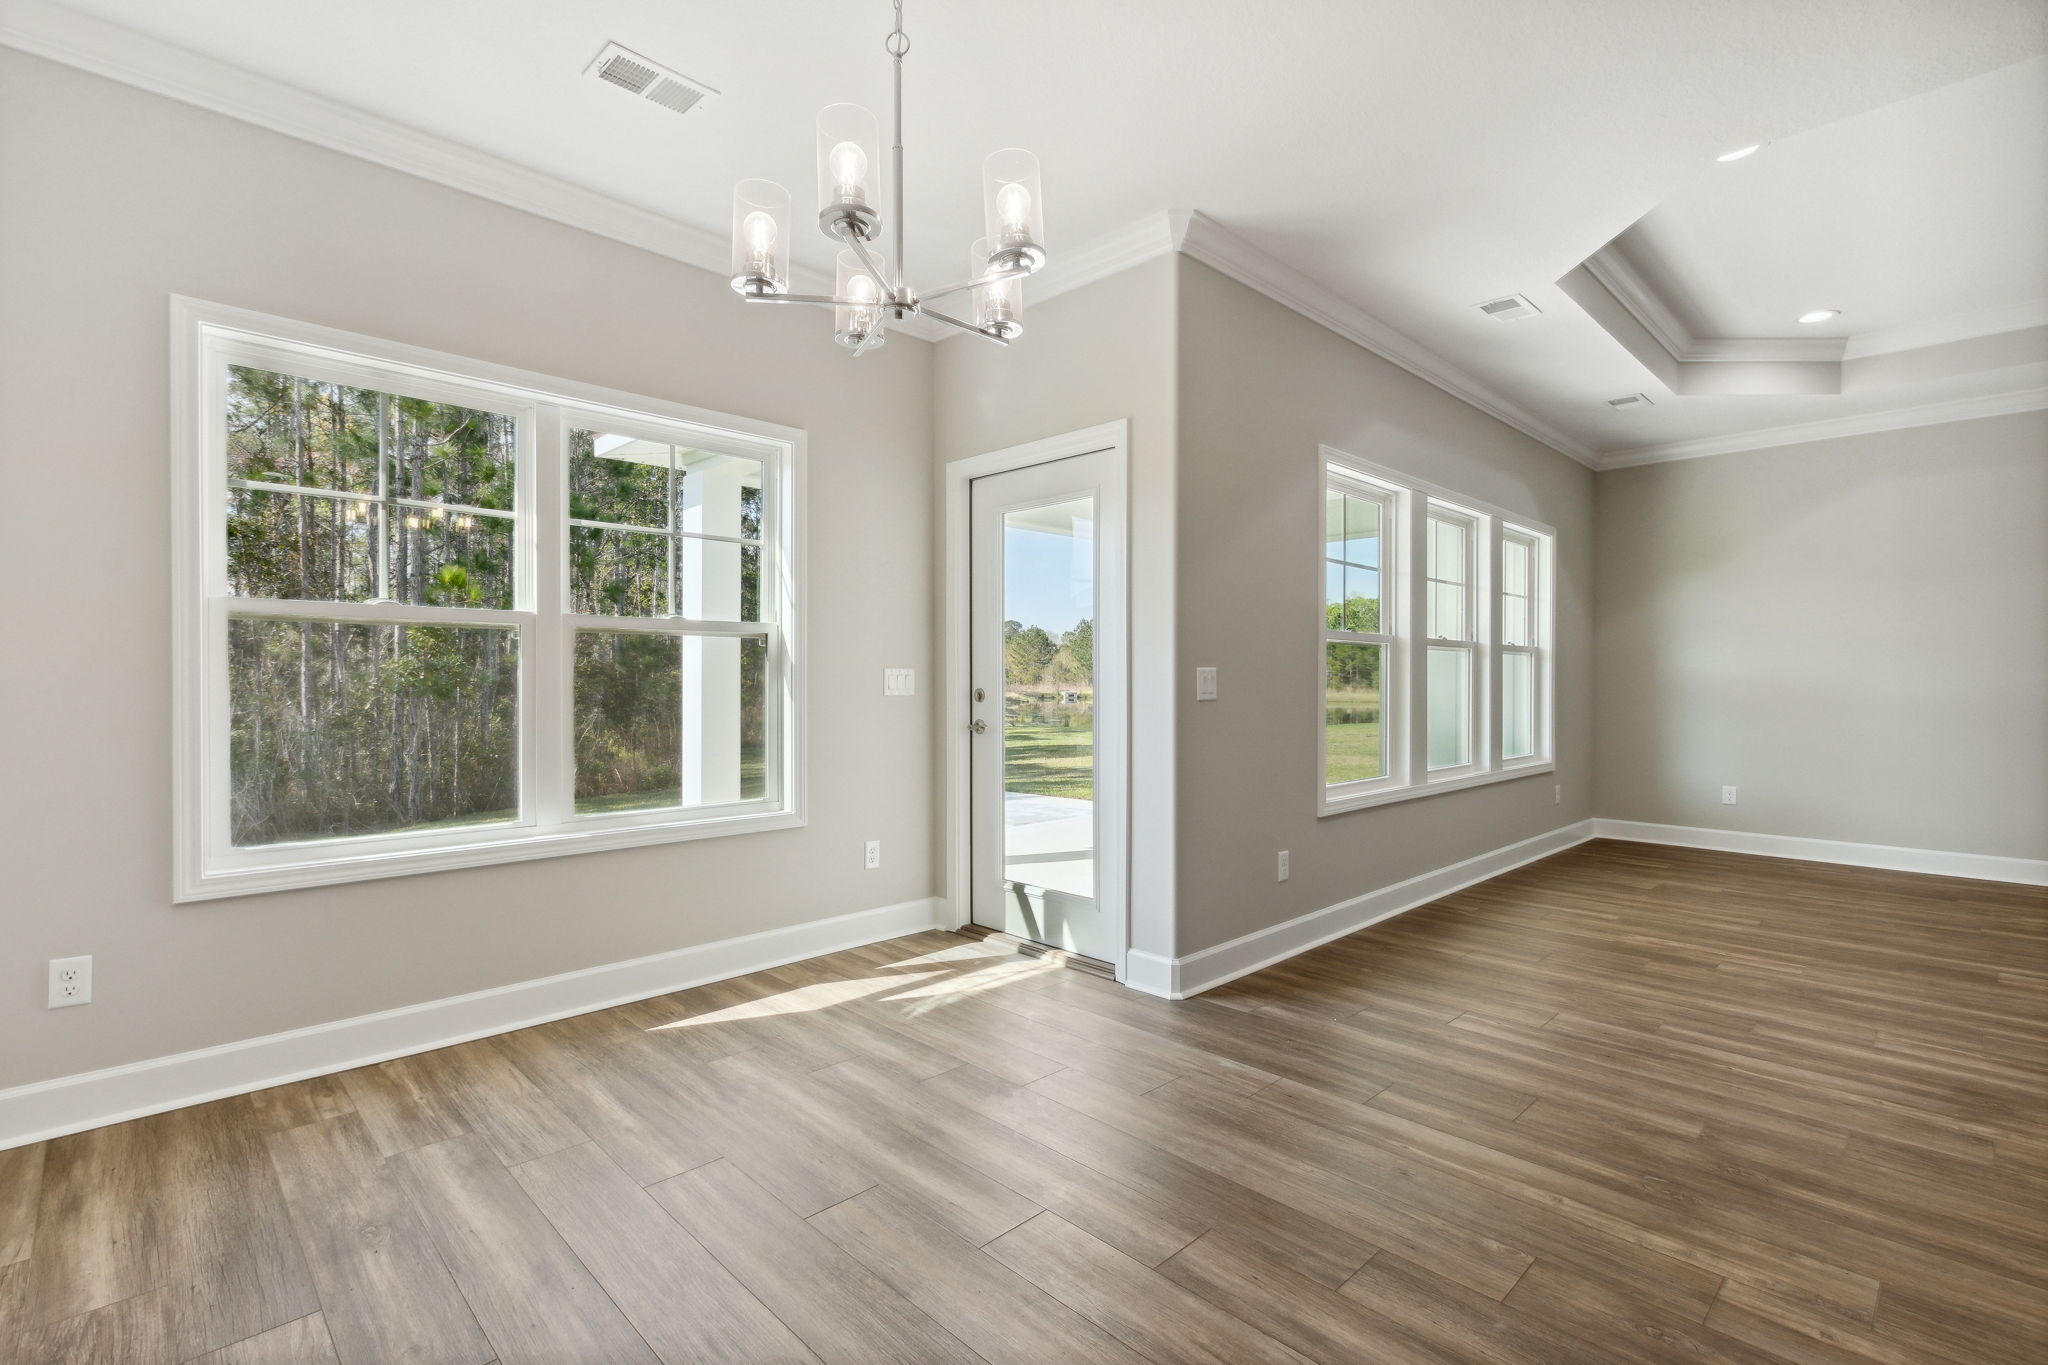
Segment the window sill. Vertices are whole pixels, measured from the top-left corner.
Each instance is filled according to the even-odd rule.
[[[1348,796],[1332,797],[1326,793],[1320,798],[1318,819],[1359,810],[1460,791],[1555,771],[1554,761],[1544,760],[1533,762],[1526,761],[1502,770]]]
[[[766,811],[690,820],[589,829],[561,828],[469,844],[407,849],[336,848],[334,857],[310,856],[283,863],[256,863],[210,869],[195,874],[181,868],[173,900],[181,903],[535,859],[799,827],[807,822],[799,812]]]

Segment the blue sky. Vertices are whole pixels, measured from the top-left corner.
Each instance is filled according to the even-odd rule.
[[[1093,614],[1093,536],[1077,537],[1007,526],[1004,539],[1004,617],[1027,626],[1036,624],[1056,638]]]

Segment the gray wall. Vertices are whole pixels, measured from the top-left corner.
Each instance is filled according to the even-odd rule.
[[[1597,808],[1601,817],[2014,857],[2048,857],[2048,464],[2048,413],[2034,412],[1602,473],[1597,480],[1599,745]],[[1739,805],[1722,805],[1720,787],[1737,785]]]
[[[1199,263],[1179,257],[1178,661],[1190,691],[1195,666],[1219,667],[1219,700],[1180,707],[1177,781],[1180,956],[1591,816],[1592,812],[1592,472],[1302,316]],[[1318,544],[1303,535],[1315,522],[1323,443],[1551,524],[1558,530],[1557,772],[1321,818],[1317,810]],[[1276,852],[1291,852],[1291,881],[1275,882]]]
[[[0,555],[8,638],[0,669],[0,1088],[930,895],[933,811],[928,701],[882,698],[884,666],[931,667],[930,346],[906,337],[853,365],[812,310],[744,310],[720,279],[647,253],[89,75],[0,48],[0,452],[10,516]],[[175,292],[804,428],[809,432],[810,826],[801,829],[177,906],[169,903],[170,704],[167,297]],[[89,1007],[46,1011],[40,986],[46,958],[94,955],[97,998]],[[861,871],[864,838],[884,840],[884,868]]]
[[[1026,335],[1007,350],[962,337],[937,345],[934,362],[934,447],[939,464],[1117,420],[1129,420],[1129,589],[1131,601],[1132,751],[1134,773],[1141,775],[1132,799],[1133,949],[1171,956],[1163,926],[1172,923],[1174,814],[1169,776],[1173,770],[1173,647],[1175,435],[1174,388],[1175,257],[1154,260],[1034,306],[1027,283]]]

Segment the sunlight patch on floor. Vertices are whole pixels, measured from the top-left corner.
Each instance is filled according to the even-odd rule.
[[[1027,959],[966,974],[946,974],[949,979],[933,982],[887,997],[891,1002],[937,997],[968,995],[1013,984],[1022,979],[1042,974],[1048,970],[1065,970],[1060,964],[1039,959]]]
[[[1015,948],[980,940],[944,948],[889,964],[889,968],[916,966],[932,963],[954,963],[1016,956]]]
[[[907,981],[920,981],[949,974],[942,970],[877,978],[823,982],[796,988],[770,996],[664,1024],[649,1026],[648,1032],[721,1023],[743,1022],[826,1009],[893,989]]]

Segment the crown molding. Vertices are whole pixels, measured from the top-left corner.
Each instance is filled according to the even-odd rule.
[[[1100,280],[1144,262],[1173,252],[1178,244],[1170,214],[1161,210],[1091,240],[1078,248],[1055,255],[1041,274],[1029,281],[1032,301],[1047,299]]]
[[[1826,363],[1843,361],[1848,343],[1840,337],[1747,338],[1701,338],[1692,334],[1668,299],[1670,289],[1659,289],[1611,241],[1582,264],[1676,361],[1683,363]]]
[[[11,0],[0,19],[0,44],[384,166],[723,276],[728,264],[728,244],[718,234],[472,148],[44,0]],[[1469,375],[1310,279],[1231,234],[1198,212],[1156,213],[1080,246],[1048,270],[1033,290],[1040,298],[1054,297],[1177,248],[1287,306],[1581,463],[1593,463],[1592,450],[1546,424]],[[834,282],[821,272],[795,267],[796,285],[807,292],[830,293]],[[934,342],[953,334],[941,325],[914,319],[898,327],[907,334]]]
[[[1172,253],[1178,245],[1171,214],[1160,210],[1088,241],[1079,247],[1054,254],[1041,272],[1029,278],[1025,301],[1029,307],[1108,277],[1142,263]],[[963,338],[967,334],[949,329],[941,341]]]
[[[729,266],[728,242],[719,234],[453,141],[44,0],[10,0],[0,15],[0,44],[333,150],[634,247],[724,277]],[[828,273],[792,264],[793,284],[799,291],[830,294],[837,283]],[[919,318],[891,328],[931,342],[952,333],[952,329]]]
[[[1581,264],[1674,360],[1679,360],[1691,347],[1693,339],[1688,328],[1630,261],[1610,242]]]
[[[2048,386],[2012,392],[1945,401],[1732,434],[1610,452],[1597,460],[1596,469],[1608,470],[1684,460],[2003,415],[2048,409]]]
[[[1557,430],[1458,367],[1370,315],[1364,309],[1232,233],[1201,212],[1181,210],[1169,214],[1181,252],[1288,307],[1547,446],[1587,466],[1598,467],[1592,449]]]
[[[1844,358],[1853,360],[1875,355],[1916,350],[2048,326],[2048,299],[2036,299],[1952,316],[1918,324],[1908,324],[1850,336]]]

